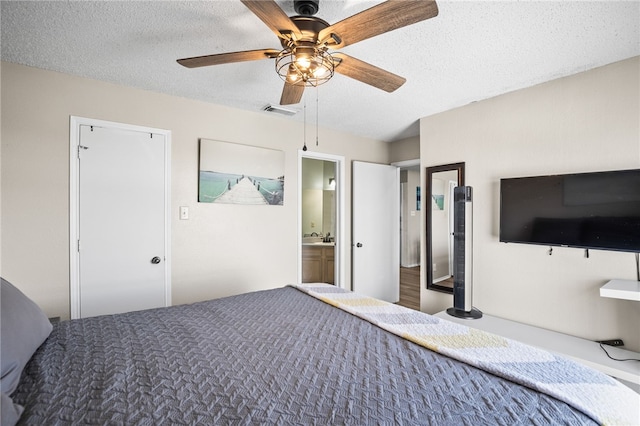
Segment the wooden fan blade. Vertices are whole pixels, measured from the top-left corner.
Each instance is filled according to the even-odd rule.
[[[239,62],[273,58],[278,55],[279,51],[274,49],[262,49],[258,50],[244,51],[209,55],[182,59],[177,60],[178,63],[188,68],[192,68],[215,65]]]
[[[330,26],[320,31],[318,38],[322,43],[331,38],[333,33],[339,37],[333,37],[334,44],[330,44],[330,48],[339,49],[351,44],[409,25],[434,17],[438,15],[438,8],[435,0],[389,0],[352,16]]]
[[[241,0],[244,5],[260,19],[280,38],[288,40],[292,38],[297,40],[301,38],[302,34],[296,25],[277,4],[274,0]]]
[[[342,53],[333,53],[332,56],[339,61],[334,70],[336,72],[388,92],[393,92],[405,83],[406,79],[402,77]]]
[[[301,101],[305,86],[302,84],[298,84],[296,85],[285,82],[283,90],[280,101],[280,105],[286,105],[297,104]]]

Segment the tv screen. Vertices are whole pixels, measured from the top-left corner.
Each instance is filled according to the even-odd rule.
[[[632,252],[640,252],[640,169],[629,170],[501,179],[500,184],[500,242],[509,242]]]

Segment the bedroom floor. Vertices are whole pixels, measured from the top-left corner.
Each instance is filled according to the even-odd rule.
[[[417,310],[420,310],[420,266],[407,268],[405,267],[400,267],[400,299],[398,304],[405,307]]]

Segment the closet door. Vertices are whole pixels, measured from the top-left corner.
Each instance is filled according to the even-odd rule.
[[[78,164],[78,247],[79,317],[85,317],[131,311],[165,306],[169,305],[167,243],[168,218],[167,212],[166,145],[167,141],[165,135],[126,129],[86,125],[82,124],[79,129]]]

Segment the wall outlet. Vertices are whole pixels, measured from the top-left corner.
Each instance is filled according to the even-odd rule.
[[[624,344],[622,340],[620,339],[613,339],[609,340],[597,341],[597,342],[605,345],[614,346],[624,346]]]
[[[431,269],[435,272],[437,269],[437,264],[435,263],[433,263],[433,268]]]

